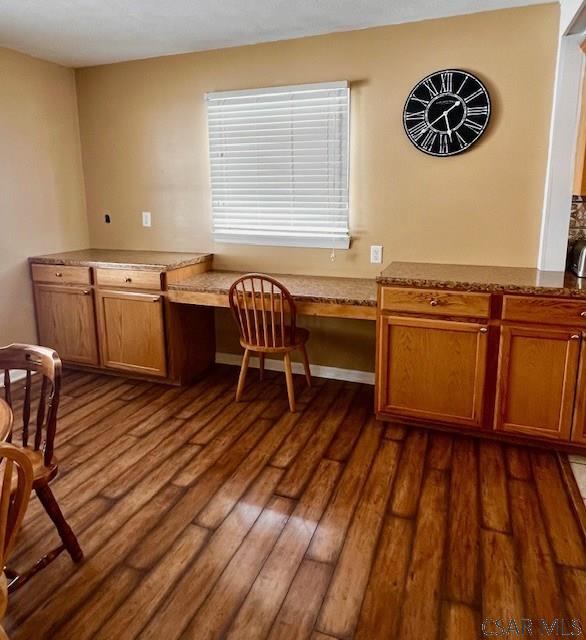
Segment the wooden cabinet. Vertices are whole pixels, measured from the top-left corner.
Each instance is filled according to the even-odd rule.
[[[41,344],[55,349],[65,361],[94,365],[98,365],[98,353],[93,292],[90,287],[68,286],[62,286],[47,284],[35,284],[34,290],[39,338]]]
[[[394,416],[461,424],[472,427],[480,427],[482,421],[487,352],[488,326],[478,323],[381,315],[379,319],[378,363],[377,376],[377,412]]]
[[[98,315],[102,363],[105,367],[144,374],[162,376],[166,375],[165,331],[163,299],[161,295],[133,292],[98,290]]]
[[[377,362],[375,398],[377,418],[457,428],[480,432],[517,441],[524,439],[582,451],[586,450],[586,301],[564,297],[499,294],[380,286],[377,326]]]
[[[576,385],[580,354],[581,332],[576,330],[526,325],[506,325],[501,328],[495,419],[495,430],[528,435],[536,437],[569,440],[572,423]]]

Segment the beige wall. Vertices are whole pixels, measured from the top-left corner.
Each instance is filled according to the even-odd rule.
[[[281,272],[365,276],[374,276],[380,267],[369,264],[369,244],[384,244],[384,262],[404,260],[527,266],[536,266],[559,17],[559,6],[552,4],[215,51],[167,57],[77,70],[77,84],[91,243],[99,247],[215,251],[215,266]],[[352,81],[351,160],[351,250],[338,252],[334,263],[326,250],[214,245],[211,235],[209,176],[204,92],[345,79]],[[461,67],[477,74],[488,84],[494,107],[490,128],[479,144],[465,155],[443,159],[431,158],[413,148],[402,130],[402,104],[413,85],[427,73],[445,67]],[[313,359],[318,363],[372,370],[374,357],[374,330],[372,323],[314,320],[307,320],[312,329]],[[234,351],[235,345],[228,320],[219,313],[218,349]],[[139,219],[142,209],[153,213],[153,228],[144,230]],[[104,211],[112,215],[111,225],[103,224]]]
[[[16,341],[36,342],[32,295],[26,259],[29,255],[89,246],[78,123],[74,71],[8,50],[0,48],[0,332],[0,345]]]
[[[193,54],[167,57],[77,70],[77,85],[91,244],[100,247],[214,251],[216,267],[299,273],[374,276],[380,268],[369,264],[369,244],[384,244],[384,261],[405,260],[527,266],[536,266],[557,38],[559,7],[553,4]],[[214,245],[212,238],[204,92],[210,91],[336,80],[352,81],[351,162],[351,250],[338,252],[334,263],[327,250]],[[415,151],[403,133],[401,115],[405,98],[414,84],[430,71],[446,67],[460,67],[478,74],[490,88],[494,109],[489,131],[472,151],[454,158],[436,159]],[[374,368],[374,326],[368,322],[303,319],[312,331],[312,358],[315,363],[366,370]],[[229,317],[218,312],[218,350],[239,350]],[[153,228],[141,228],[140,213],[144,209],[153,213]],[[110,226],[102,222],[105,211],[113,216]]]
[[[369,264],[369,244],[383,243],[386,261],[408,260],[532,266],[536,264],[557,39],[558,5],[538,6],[208,52],[182,55],[84,69],[77,72],[80,116],[91,240],[94,245],[162,249],[214,249],[218,266],[345,275],[374,275],[379,267]],[[330,262],[328,250],[212,245],[204,92],[209,91],[340,79],[352,80],[351,207],[352,249],[338,252],[336,262]],[[488,84],[495,106],[489,131],[475,148],[463,155],[445,159],[432,158],[414,149],[403,133],[401,115],[405,98],[417,80],[430,71],[453,65],[475,72]],[[140,227],[140,210],[153,212],[153,229]],[[105,210],[113,215],[112,225],[102,223]]]

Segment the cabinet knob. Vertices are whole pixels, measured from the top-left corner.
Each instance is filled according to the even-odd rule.
[[[132,282],[132,278],[130,277],[126,277],[125,280],[126,283],[130,283]]]
[[[438,306],[439,302],[437,299],[431,299],[430,301],[430,305],[434,307],[437,306]]]
[[[572,334],[570,337],[571,340],[580,340],[581,336],[578,334]]]
[[[479,332],[483,334],[489,333],[488,332],[488,328],[486,327],[480,327]]]
[[[581,316],[579,317],[586,318],[586,311],[582,311],[579,315]]]
[[[62,277],[63,275],[63,273],[58,271],[56,273],[55,271],[55,276],[58,277]]]

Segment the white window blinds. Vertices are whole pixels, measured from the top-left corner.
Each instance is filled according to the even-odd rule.
[[[207,101],[214,237],[216,241],[249,244],[349,248],[348,205],[349,88],[347,82],[324,83],[251,90],[207,93]]]

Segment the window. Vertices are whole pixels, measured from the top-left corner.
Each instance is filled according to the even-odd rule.
[[[251,244],[338,248],[349,248],[348,203],[349,90],[347,81],[240,91],[215,92],[206,95],[207,101],[214,239],[218,241]]]

